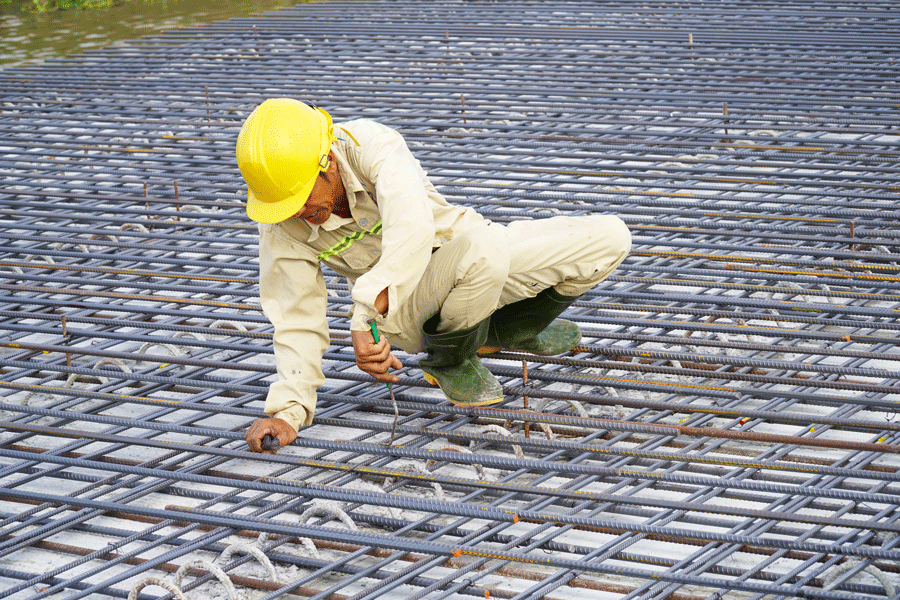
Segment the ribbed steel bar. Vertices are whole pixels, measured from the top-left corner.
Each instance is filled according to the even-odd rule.
[[[250,554],[229,562],[227,576],[267,598],[553,598],[884,598],[896,592],[900,448],[899,293],[900,110],[896,102],[899,17],[892,3],[880,1],[588,2],[408,0],[318,3],[146,37],[119,46],[0,72],[0,553],[0,597],[123,597],[147,575],[166,576],[192,560],[209,559],[264,532],[283,537],[254,543],[271,559],[280,581],[260,581]],[[399,352],[398,424],[385,389],[354,368],[346,311],[352,302],[346,282],[325,267],[331,340],[316,420],[274,457],[250,455],[241,446],[241,430],[258,415],[275,370],[270,327],[257,300],[256,226],[243,215],[244,185],[232,158],[237,128],[255,104],[273,95],[299,97],[327,108],[338,121],[365,115],[397,128],[444,195],[499,222],[594,213],[617,214],[633,229],[633,251],[617,272],[566,311],[582,329],[583,343],[561,358],[501,352],[482,359],[504,386],[504,403],[492,408],[455,408],[422,380],[416,357]],[[213,577],[196,570],[191,593]],[[78,535],[79,544],[58,544],[58,535]]]

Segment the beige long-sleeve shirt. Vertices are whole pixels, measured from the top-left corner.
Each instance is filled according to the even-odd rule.
[[[436,190],[398,132],[370,120],[362,119],[336,125],[337,140],[332,147],[349,203],[352,218],[331,217],[319,226],[294,218],[273,225],[260,225],[260,292],[263,311],[274,326],[274,343],[278,380],[270,386],[265,406],[266,414],[286,421],[296,428],[311,423],[315,409],[317,388],[323,384],[322,358],[329,346],[326,288],[320,265],[320,261],[348,279],[353,303],[351,330],[367,331],[369,319],[383,320],[373,305],[379,292],[388,289],[389,313],[407,301],[423,275],[432,252],[460,232],[486,222],[474,210],[450,205]]]

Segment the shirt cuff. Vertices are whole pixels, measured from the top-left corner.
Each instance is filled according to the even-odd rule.
[[[370,331],[370,327],[369,322],[373,319],[377,318],[378,314],[374,308],[370,308],[357,302],[354,306],[353,314],[351,320],[350,331]]]
[[[280,380],[270,385],[264,409],[265,413],[271,417],[281,419],[288,423],[296,430],[302,425],[311,425],[315,410],[317,398],[315,388],[310,384],[294,380]]]
[[[288,423],[296,431],[303,425],[311,425],[313,415],[304,406],[297,404],[274,414],[272,418],[280,419]]]

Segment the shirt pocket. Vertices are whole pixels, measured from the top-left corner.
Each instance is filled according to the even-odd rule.
[[[379,223],[370,229],[351,232],[345,235],[329,248],[319,253],[318,259],[327,262],[337,260],[341,260],[351,269],[358,271],[366,270],[377,262],[381,255],[381,224]]]
[[[340,254],[351,268],[358,270],[366,269],[375,264],[380,257],[381,251],[380,236],[374,238],[370,235],[365,235],[360,239],[355,241],[351,246]]]

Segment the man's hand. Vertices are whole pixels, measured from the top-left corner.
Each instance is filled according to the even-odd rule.
[[[246,441],[253,452],[271,454],[275,454],[277,449],[266,450],[262,446],[262,440],[266,435],[270,435],[277,439],[279,443],[279,448],[290,444],[297,438],[297,433],[292,426],[282,419],[273,418],[257,419],[248,429],[245,434]]]
[[[399,377],[391,373],[387,373],[388,369],[392,368],[396,370],[403,367],[402,363],[390,353],[391,347],[383,335],[377,345],[370,331],[351,331],[351,337],[358,367],[378,380],[387,383],[394,383],[399,381]]]

